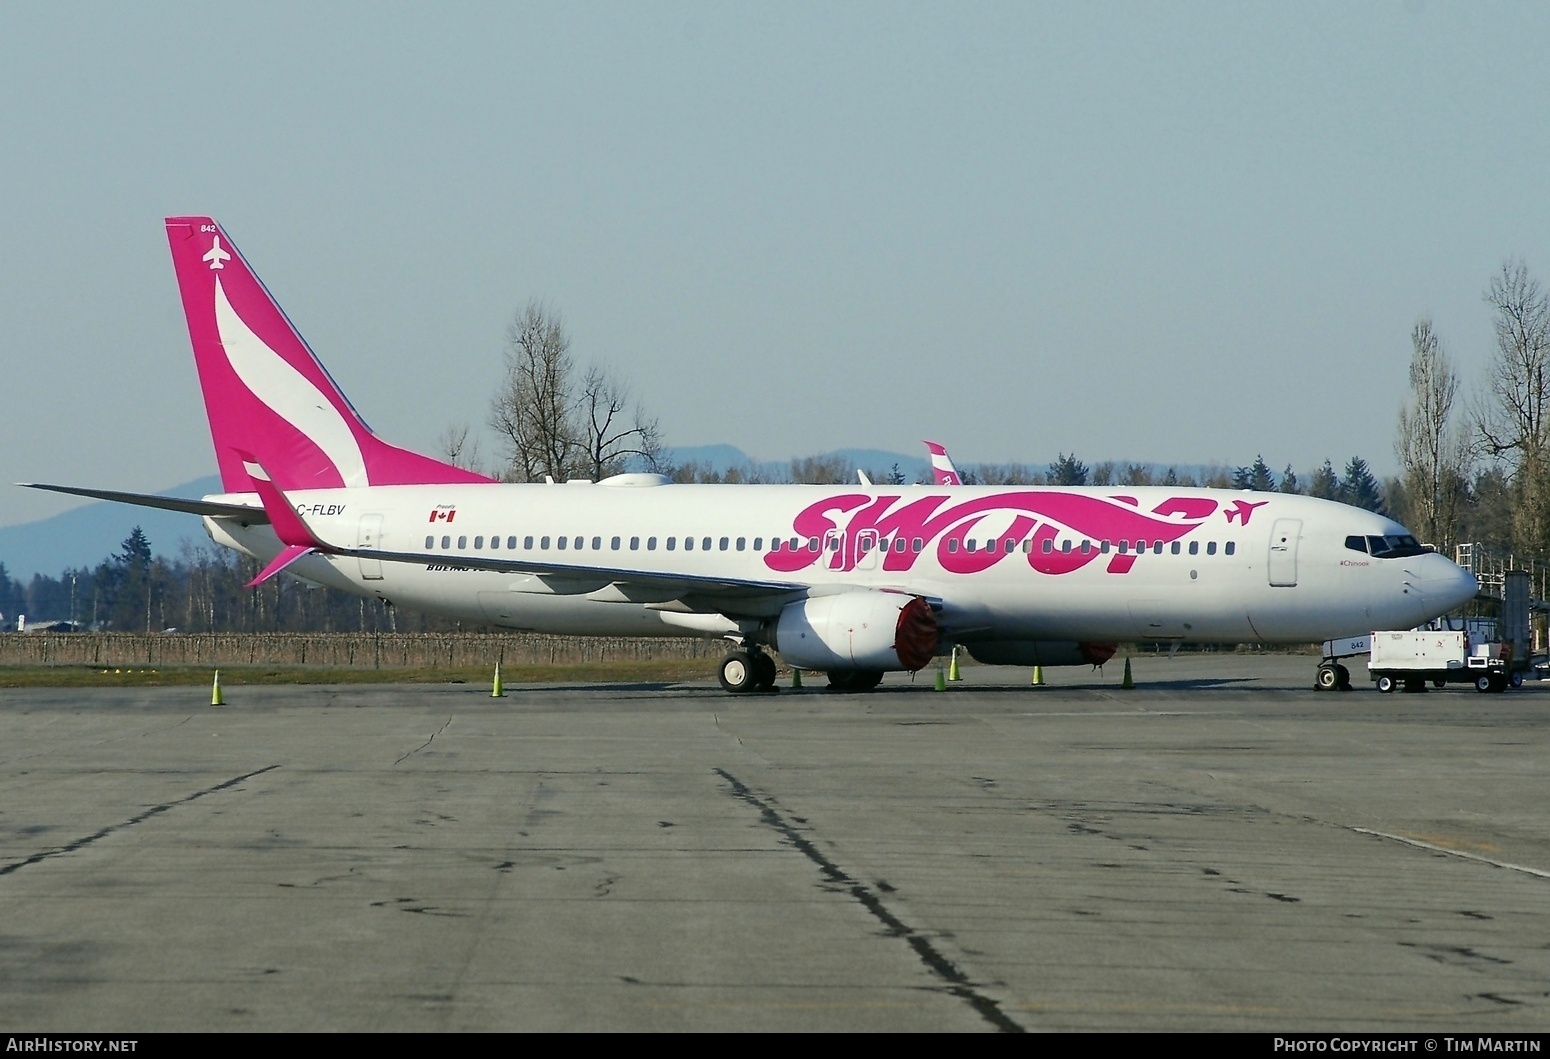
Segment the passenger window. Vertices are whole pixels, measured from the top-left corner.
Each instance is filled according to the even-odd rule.
[[[758,552],[762,550],[763,541],[763,537],[755,537],[753,540],[752,550]]]
[[[1197,555],[1199,552],[1199,541],[1191,541],[1189,544],[1189,555]]]
[[[1021,544],[1021,551],[1026,554],[1031,553],[1032,545],[1032,539],[1024,539]]]
[[[1173,541],[1170,547],[1171,554],[1177,555],[1181,553],[1181,543],[1178,541]]]
[[[483,546],[484,538],[482,535],[477,535],[474,540],[474,548],[477,550],[482,550]]]
[[[1207,543],[1206,551],[1207,555],[1212,555],[1216,554],[1217,548],[1217,542],[1212,541]]]
[[[1366,540],[1363,536],[1357,535],[1353,535],[1345,537],[1345,546],[1347,549],[1367,554],[1368,550]]]
[[[467,548],[467,536],[459,536],[457,546],[459,550],[463,550]]]
[[[592,541],[592,546],[593,550],[602,550],[602,541],[601,537],[594,537]],[[617,548],[617,538],[613,547]]]
[[[719,550],[724,551],[728,550],[729,546],[729,538],[723,536],[719,541]]]
[[[1003,554],[1010,554],[1014,551],[1016,542],[1009,538],[1004,541]]]
[[[523,546],[524,550],[532,550],[534,543],[534,538],[531,536],[525,536]]]
[[[515,550],[517,547],[517,538],[514,536],[507,536],[506,547],[510,550]],[[527,547],[531,547],[531,538],[527,538]]]
[[[1084,554],[1090,554],[1092,550],[1092,545],[1090,540],[1084,539],[1081,543],[1081,552]]]
[[[434,546],[434,536],[429,536],[426,538],[425,547],[427,549],[432,549]]]
[[[916,537],[911,539],[911,550],[915,553],[923,552],[924,544],[923,538]]]
[[[907,541],[901,536],[894,539],[893,544],[893,551],[896,553],[902,553],[906,551],[907,545]]]
[[[501,545],[501,538],[498,536],[492,536],[490,539],[490,548],[498,550]]]
[[[444,549],[450,549],[451,545],[451,540],[450,536],[443,536],[441,540],[441,547]]]
[[[812,553],[817,553],[821,550],[819,538],[815,536],[808,538],[808,550]]]
[[[701,550],[710,550],[712,546],[712,538],[708,537],[703,537],[701,544]]]
[[[738,537],[736,543],[736,550],[741,551],[746,550],[746,538],[742,537]]]
[[[971,553],[976,550],[976,541],[971,538],[966,540],[966,550]],[[951,551],[955,551],[958,549],[954,546],[957,541],[952,541],[949,546]]]
[[[666,550],[671,551],[675,550],[676,546],[676,538],[670,535],[666,540]]]
[[[621,538],[617,536],[611,537],[611,550],[620,550],[621,546]]]
[[[557,538],[557,546],[559,550],[563,550],[567,549],[569,538],[562,536]]]
[[[1073,542],[1069,539],[1061,542],[1061,550],[1063,554],[1068,554],[1072,552],[1073,548]]]
[[[1231,541],[1225,543],[1224,550],[1224,554],[1229,556],[1235,554],[1235,542]]]
[[[1107,540],[1101,541],[1100,551],[1103,555],[1109,553],[1111,549],[1111,542]]]
[[[691,551],[694,549],[694,538],[686,535],[684,543],[684,550]]]
[[[580,536],[576,536],[573,543],[576,550],[582,550],[584,543],[584,538]]]
[[[647,539],[647,550],[652,551],[656,550],[657,544],[657,538],[653,536]]]
[[[630,538],[630,543],[629,547],[631,551],[639,550],[640,546],[640,539],[637,535]]]
[[[956,538],[948,539],[948,551],[951,553],[956,553],[959,549],[959,542]]]
[[[1042,552],[1046,554],[1052,553],[1053,549],[1053,541],[1050,539],[1046,539],[1042,541]]]
[[[1153,549],[1153,553],[1159,555],[1163,554],[1164,542],[1160,540],[1154,542]]]
[[[1128,548],[1129,542],[1125,540],[1118,541],[1118,553],[1122,555],[1128,554]]]

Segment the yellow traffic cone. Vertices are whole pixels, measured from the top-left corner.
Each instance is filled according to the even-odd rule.
[[[1040,665],[1034,665],[1032,673],[1032,678],[1031,683],[1035,686],[1041,686],[1045,684],[1044,676]]]
[[[943,692],[947,690],[947,677],[941,665],[939,664],[936,671],[935,690],[939,692]]]
[[[1131,668],[1131,659],[1127,656],[1125,663],[1123,676],[1121,686],[1124,689],[1134,689],[1134,684]]]
[[[792,667],[792,680],[791,687],[795,689],[803,688],[800,668]]]
[[[962,679],[960,673],[958,659],[958,648],[955,646],[952,651],[947,679],[951,681],[959,681]]]
[[[212,687],[211,706],[221,706],[225,705],[219,675],[218,668],[214,673],[214,677]]]
[[[494,673],[491,696],[493,698],[505,697],[502,680],[500,663],[497,662]]]

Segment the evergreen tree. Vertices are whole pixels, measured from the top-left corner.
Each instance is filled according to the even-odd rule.
[[[1089,469],[1072,454],[1060,453],[1059,458],[1056,462],[1049,465],[1048,480],[1050,485],[1071,486],[1087,485]]]
[[[1363,459],[1353,456],[1347,466],[1340,484],[1340,499],[1345,503],[1381,514],[1386,514],[1382,490]]]
[[[1279,487],[1279,492],[1290,494],[1300,493],[1299,481],[1290,464],[1288,464],[1283,473]]]
[[[1167,471],[1162,484],[1166,486],[1177,486],[1181,483],[1174,467],[1170,467]]]
[[[1308,495],[1323,499],[1338,500],[1341,496],[1341,484],[1333,469],[1331,461],[1326,459],[1321,467],[1316,470],[1309,484]]]

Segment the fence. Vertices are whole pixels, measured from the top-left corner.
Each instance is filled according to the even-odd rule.
[[[393,633],[248,633],[143,635],[124,633],[52,634],[0,633],[0,665],[95,665],[99,666],[256,665],[437,668],[502,664],[561,664],[718,658],[726,649],[725,643],[697,639],[568,637],[537,634]]]

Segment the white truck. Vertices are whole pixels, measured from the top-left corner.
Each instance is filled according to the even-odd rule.
[[[1379,692],[1388,693],[1400,686],[1408,692],[1425,691],[1427,681],[1439,689],[1448,683],[1473,683],[1479,692],[1497,692],[1523,684],[1523,669],[1513,664],[1511,643],[1504,642],[1472,642],[1468,632],[1441,630],[1372,632],[1370,639],[1369,673]]]

